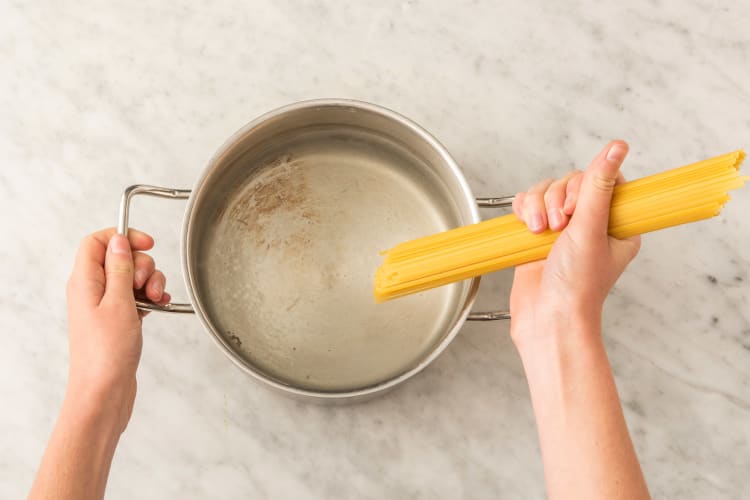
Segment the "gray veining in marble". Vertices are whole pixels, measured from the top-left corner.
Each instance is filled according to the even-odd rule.
[[[214,150],[236,129],[260,113],[291,101],[324,96],[359,98],[394,108],[429,128],[455,154],[477,196],[508,194],[587,162],[609,138],[625,137],[633,148],[624,173],[632,178],[750,145],[750,40],[747,35],[750,3],[737,1],[527,2],[455,1],[312,2],[281,0],[194,2],[0,2],[0,215],[4,241],[0,248],[2,347],[0,351],[0,498],[24,497],[59,408],[68,369],[64,288],[78,240],[89,231],[114,224],[118,197],[124,186],[137,182],[188,188]],[[385,397],[354,407],[324,408],[289,401],[253,383],[223,357],[193,317],[152,316],[147,319],[135,414],[116,454],[108,489],[109,498],[543,498],[542,468],[525,379],[505,323],[468,324],[447,352],[412,382]],[[628,422],[654,498],[742,498],[750,465],[750,340],[748,230],[750,192],[745,188],[715,220],[645,236],[642,253],[614,290],[605,311],[605,334]],[[157,235],[156,258],[167,274],[176,297],[184,297],[177,259],[181,202],[138,199],[131,224]],[[503,272],[483,281],[479,307],[504,306],[512,273]]]

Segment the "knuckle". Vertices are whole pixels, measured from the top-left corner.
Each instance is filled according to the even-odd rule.
[[[559,199],[564,189],[566,182],[561,179],[554,182],[544,194],[544,200],[548,205],[550,202],[554,202]]]
[[[165,275],[163,273],[159,272],[158,276],[157,274],[157,279],[160,284],[163,289],[166,285],[167,280]]]
[[[546,193],[539,192],[534,194],[532,198],[533,204],[535,208],[540,208],[538,207],[543,206],[545,198]]]
[[[592,184],[595,189],[602,191],[612,191],[616,183],[616,177],[610,177],[599,174],[595,174],[592,178]]]
[[[146,254],[140,253],[138,254],[137,255],[137,261],[138,265],[143,266],[141,267],[153,268],[155,264],[154,259],[150,256]]]
[[[550,179],[544,179],[536,184],[532,186],[533,187],[529,190],[529,194],[538,194],[546,190],[548,187],[551,181]]]
[[[534,201],[535,197],[536,197],[534,193],[528,193],[524,199],[522,203],[524,210],[527,210],[534,206],[535,202]]]
[[[92,234],[88,234],[81,239],[79,244],[79,248],[83,248],[87,246],[92,243],[95,238]]]
[[[106,272],[107,275],[127,275],[133,272],[133,266],[131,262],[117,262],[119,263],[114,263],[107,267]]]

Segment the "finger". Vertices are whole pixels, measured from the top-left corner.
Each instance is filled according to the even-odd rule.
[[[163,305],[169,303],[171,300],[171,296],[169,293],[165,292],[164,294],[163,292],[162,299],[158,302],[157,302],[159,305]]]
[[[68,284],[69,300],[78,300],[91,304],[98,304],[104,295],[105,287],[105,281],[104,264],[107,245],[111,237],[115,232],[115,228],[109,228],[86,236],[81,242],[76,257],[72,273]],[[133,248],[143,250],[150,249],[153,245],[153,239],[148,235],[135,229],[131,229],[128,236]]]
[[[576,171],[575,175],[570,179],[566,186],[565,201],[563,207],[563,212],[568,216],[572,215],[575,209],[578,196],[580,191],[580,187],[584,176],[582,171]]]
[[[138,289],[142,288],[146,283],[150,276],[154,273],[155,267],[155,263],[152,257],[142,252],[133,252],[134,270],[134,277],[133,288]]]
[[[135,308],[135,302],[133,289],[134,271],[134,266],[131,248],[128,239],[119,234],[115,234],[110,237],[105,258],[105,291],[102,301],[122,302],[131,303]]]
[[[159,305],[164,305],[169,303],[171,300],[171,295],[165,292],[164,294],[163,292],[162,299],[159,301],[155,303]],[[146,310],[139,310],[140,317],[143,318],[147,316],[152,311]]]
[[[512,204],[513,211],[517,218],[524,221],[522,208],[526,193],[520,192],[515,195]]]
[[[103,266],[106,247],[102,247],[101,243],[90,234],[81,241],[75,260],[74,267],[68,282],[67,292],[68,302],[80,302],[90,305],[98,305],[104,293],[105,285],[105,278]]]
[[[132,249],[134,250],[143,251],[151,249],[154,245],[154,241],[152,237],[146,233],[135,229],[129,228],[128,231],[128,240]],[[112,236],[117,233],[116,228],[107,228],[93,233],[91,236],[98,240],[106,247]]]
[[[156,270],[148,279],[145,288],[146,297],[152,301],[157,303],[162,300],[166,284],[166,277],[160,270]]]
[[[593,235],[599,234],[603,236],[607,235],[611,199],[620,167],[628,151],[628,145],[623,141],[611,141],[591,163],[584,174],[577,203],[577,207],[571,223],[578,230]]]
[[[569,180],[576,173],[572,172],[562,178],[555,181],[549,186],[544,194],[544,199],[549,227],[554,231],[561,231],[567,225],[568,217],[563,213],[562,209],[565,198],[566,187]]]
[[[543,196],[548,187],[552,184],[553,180],[548,179],[534,186],[527,192],[522,209],[523,210],[524,220],[530,231],[534,233],[541,233],[547,228],[547,219]]]

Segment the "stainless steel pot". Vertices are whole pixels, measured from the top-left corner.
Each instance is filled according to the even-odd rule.
[[[399,114],[372,104],[348,100],[316,100],[293,104],[268,113],[243,127],[219,149],[191,190],[139,185],[129,187],[122,197],[118,230],[127,233],[129,205],[134,195],[143,194],[187,200],[181,247],[183,273],[191,304],[157,305],[138,301],[140,309],[182,313],[195,312],[205,328],[228,357],[247,374],[287,394],[321,401],[348,401],[369,397],[398,385],[428,366],[450,343],[466,320],[509,319],[507,312],[470,313],[479,283],[477,278],[378,305],[372,299],[372,277],[379,260],[378,252],[399,242],[481,220],[476,206],[510,206],[513,197],[475,199],[453,158],[428,132]]]

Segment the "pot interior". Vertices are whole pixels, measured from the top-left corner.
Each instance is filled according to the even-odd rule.
[[[305,391],[345,393],[377,386],[418,368],[455,335],[461,316],[472,299],[477,284],[470,280],[381,304],[373,303],[373,274],[380,261],[379,252],[399,242],[476,221],[476,211],[456,177],[450,171],[450,160],[440,156],[410,125],[394,122],[376,111],[340,106],[301,107],[276,115],[241,132],[215,160],[193,195],[186,235],[187,271],[199,313],[221,344],[237,363],[260,377]]]

